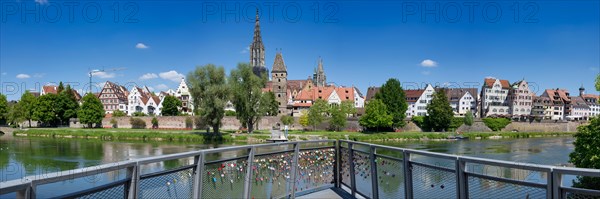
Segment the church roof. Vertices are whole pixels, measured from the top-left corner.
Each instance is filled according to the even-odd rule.
[[[251,45],[251,48],[257,48],[264,49],[264,46],[262,42],[262,39],[260,30],[259,15],[258,9],[257,8],[256,15],[255,24],[255,28],[254,32],[253,41]]]
[[[286,72],[287,74],[287,69],[285,64],[281,53],[279,51],[276,55],[272,69],[271,73],[272,72]]]

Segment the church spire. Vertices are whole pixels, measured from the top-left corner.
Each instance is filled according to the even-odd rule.
[[[265,49],[263,44],[261,35],[260,30],[259,14],[259,10],[257,8],[256,14],[256,18],[254,31],[253,40],[250,46],[250,65],[252,66],[254,74],[258,76],[262,76],[262,74],[268,74],[267,70],[265,66]]]

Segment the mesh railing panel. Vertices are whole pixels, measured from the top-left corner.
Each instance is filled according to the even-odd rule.
[[[457,196],[456,191],[456,175],[454,172],[450,172],[443,170],[430,168],[413,164],[412,167],[413,189],[413,194],[414,198],[454,198]]]
[[[377,168],[378,186],[378,190],[379,198],[404,198],[405,196],[403,162],[401,161],[383,157],[376,157]]]
[[[252,183],[251,190],[251,198],[278,198],[287,195],[291,189],[289,182],[292,177],[291,174],[291,169],[294,152],[287,152],[285,153],[280,153],[268,155],[256,156],[254,157],[253,168],[252,166],[253,172],[251,182]]]
[[[202,198],[242,198],[244,187],[245,175],[246,177],[247,160],[245,159],[241,159],[218,163],[205,164],[205,170],[202,174],[203,187],[202,188]]]
[[[498,181],[471,176],[468,176],[468,192],[470,198],[531,198],[529,199],[538,198],[546,198],[546,189],[542,188],[526,186],[510,183],[500,182]]]
[[[353,156],[354,160],[355,181],[356,187],[356,191],[370,198],[372,197],[372,189],[371,166],[370,155],[364,152],[360,152],[355,150]]]
[[[117,186],[100,191],[88,194],[83,196],[78,197],[76,198],[85,199],[107,198],[115,199],[126,198],[127,194],[126,192],[125,194],[125,184],[122,185],[118,186]]]
[[[316,149],[312,150],[300,151],[299,158],[297,177],[296,186],[297,191],[302,191],[311,189],[334,183],[334,175],[335,153],[335,149],[329,148],[325,149]]]
[[[351,187],[350,169],[349,154],[349,149],[345,148],[340,148],[340,165],[341,169],[340,170],[340,174],[341,182],[349,187],[350,185]]]
[[[193,168],[183,170],[179,171],[146,178],[141,178],[139,186],[139,193],[140,198],[191,198],[193,193]]]
[[[569,199],[600,199],[600,196],[586,195],[588,194],[576,193],[566,192],[565,195],[566,197],[564,198]]]

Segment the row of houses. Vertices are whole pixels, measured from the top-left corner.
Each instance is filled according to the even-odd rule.
[[[192,114],[193,111],[192,100],[188,87],[183,77],[176,91],[171,89],[157,93],[151,92],[149,88],[145,86],[143,87],[134,86],[130,89],[110,81],[106,81],[100,92],[94,93],[99,99],[103,106],[105,113],[109,115],[118,110],[124,112],[130,116],[137,112],[149,115],[161,115],[162,103],[165,97],[169,95],[177,97],[182,103],[181,111],[185,114]],[[35,95],[57,94],[57,85],[46,85],[38,92],[31,92]],[[75,89],[73,91],[77,100],[81,103],[81,96]]]
[[[532,92],[527,81],[523,80],[518,81],[511,84],[508,80],[497,79],[493,78],[485,78],[480,92],[475,88],[436,88],[429,84],[423,89],[405,90],[405,94],[408,107],[406,117],[423,116],[427,115],[426,107],[431,101],[435,92],[445,92],[445,93],[456,117],[463,117],[470,111],[476,117],[505,117],[517,119],[564,120],[589,120],[589,118],[600,115],[599,95],[585,94],[585,88],[581,87],[578,96],[571,96],[567,89],[547,89],[539,96]],[[379,90],[379,87],[369,87],[367,92],[366,101],[371,100]]]

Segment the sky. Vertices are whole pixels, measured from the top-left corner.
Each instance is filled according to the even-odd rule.
[[[396,78],[402,82],[405,89],[423,88],[427,83],[451,87],[480,87],[485,77],[494,77],[514,82],[525,79],[539,96],[545,88],[565,88],[575,95],[583,84],[588,93],[594,93],[594,78],[600,71],[600,2],[595,0],[583,1],[396,1],[284,1],[193,1],[189,0],[103,1],[0,0],[0,90],[11,100],[17,100],[25,90],[33,89],[39,91],[41,86],[61,81],[67,82],[80,91],[88,92],[89,70],[102,69],[106,71],[93,75],[94,93],[104,81],[116,82],[130,88],[135,85],[146,86],[155,91],[177,88],[180,79],[196,68],[209,63],[225,67],[227,73],[239,63],[249,61],[248,47],[252,41],[256,8],[260,10],[260,21],[262,37],[266,50],[266,65],[270,69],[277,51],[282,52],[290,79],[305,79],[312,74],[321,56],[328,82],[341,86],[355,86],[365,94],[368,86],[379,86],[390,78]]]

